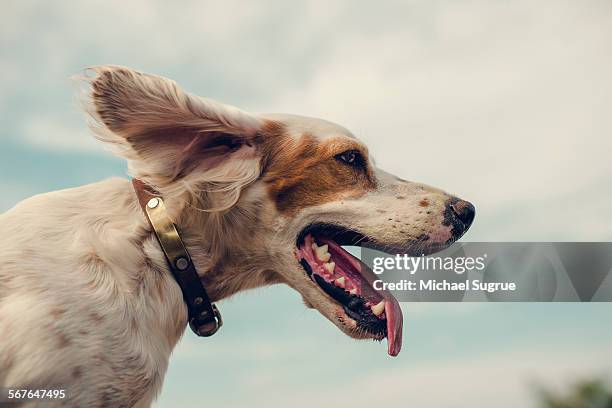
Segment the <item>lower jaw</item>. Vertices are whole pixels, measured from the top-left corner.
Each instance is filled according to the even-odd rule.
[[[341,320],[347,320],[354,324],[354,330],[366,337],[377,339],[384,339],[387,333],[387,323],[383,313],[380,317],[374,315],[368,305],[367,300],[359,295],[354,294],[350,294],[341,288],[335,286],[327,281],[322,277],[312,271],[311,267],[305,259],[300,261],[308,276],[319,288],[324,293],[328,296],[330,301],[335,303],[339,309]]]
[[[371,284],[378,278],[370,268],[346,250],[342,245],[362,245],[344,229],[332,230],[328,227],[322,230],[305,229],[298,237],[296,255],[309,277],[330,299],[337,307],[336,317],[342,323],[341,327],[350,337],[381,340],[387,336],[388,342],[388,353],[395,357],[401,349],[402,325],[402,313],[398,302],[389,292],[375,290]]]

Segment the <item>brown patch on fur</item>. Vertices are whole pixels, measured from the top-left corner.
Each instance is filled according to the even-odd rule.
[[[420,201],[419,202],[419,206],[424,207],[428,207],[429,205],[429,201],[425,199],[424,199]]]
[[[14,359],[9,356],[8,355],[4,361],[3,367],[5,371],[5,372],[9,372],[13,367],[14,363]]]
[[[92,312],[91,314],[90,312],[90,317],[93,321],[98,322],[99,322],[103,321],[104,317],[96,312]]]
[[[78,379],[82,376],[83,372],[82,367],[78,366],[77,366],[73,369],[71,374],[73,379]]]
[[[58,333],[57,335],[58,343],[58,347],[60,348],[64,348],[69,346],[71,342],[69,338],[63,333]]]
[[[66,310],[61,308],[54,308],[50,311],[50,315],[56,320],[57,320],[64,314]]]
[[[164,293],[163,282],[161,279],[158,279],[156,283],[156,287],[159,299],[161,303],[164,303],[165,299]]]
[[[302,208],[344,199],[357,198],[376,188],[376,185],[371,166],[368,162],[368,154],[366,148],[356,140],[344,137],[330,138],[322,141],[309,134],[305,134],[298,140],[286,135],[281,125],[269,123],[265,128],[269,135],[264,143],[264,151],[263,180],[268,183],[268,191],[279,211],[289,215],[297,212]],[[363,168],[352,166],[335,159],[335,156],[348,150],[360,151],[365,161]]]
[[[82,254],[82,258],[79,265],[85,265],[91,269],[102,269],[106,264],[105,262],[93,248]],[[95,287],[95,282],[92,282],[88,288],[93,290]]]
[[[134,333],[136,333],[138,330],[138,324],[135,316],[132,316],[130,323],[130,330]]]
[[[0,286],[9,286],[13,281],[13,276],[8,275],[6,276],[0,276]]]

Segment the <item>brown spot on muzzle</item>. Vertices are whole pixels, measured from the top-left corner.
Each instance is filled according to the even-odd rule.
[[[429,201],[425,199],[424,199],[420,201],[419,202],[419,206],[422,207],[428,207],[429,205]]]
[[[359,150],[367,162],[367,150],[358,141],[340,136],[336,138],[331,137],[321,140],[308,133],[297,139],[286,134],[281,124],[269,124],[265,129],[274,135],[265,138],[264,146],[265,150],[263,170],[263,179],[268,185],[269,194],[276,204],[278,210],[286,214],[294,214],[303,208],[343,199],[359,197],[376,188],[376,184],[370,164],[366,163],[365,169],[356,168],[336,160],[336,155],[348,150]]]

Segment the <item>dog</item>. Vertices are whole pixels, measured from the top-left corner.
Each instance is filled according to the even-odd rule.
[[[462,236],[474,220],[475,206],[435,188],[401,179],[376,168],[365,145],[343,127],[324,120],[285,114],[255,114],[187,93],[171,80],[113,65],[87,69],[85,105],[95,136],[127,161],[130,175],[157,192],[183,241],[204,288],[213,303],[246,289],[282,283],[300,292],[307,307],[314,308],[351,338],[388,339],[388,354],[396,356],[401,348],[402,313],[392,294],[372,289],[373,273],[341,246],[365,245],[391,252],[419,255],[443,250]],[[0,333],[0,387],[66,389],[66,399],[53,401],[61,407],[148,407],[160,391],[171,352],[187,328],[189,311],[181,288],[170,271],[168,261],[129,180],[116,178],[84,186],[38,195],[22,201],[0,217]]]

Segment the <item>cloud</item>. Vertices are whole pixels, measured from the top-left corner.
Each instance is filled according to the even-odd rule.
[[[21,134],[25,142],[37,148],[41,148],[59,152],[79,152],[98,153],[103,154],[105,150],[104,146],[99,142],[95,138],[88,130],[81,127],[72,126],[66,121],[60,121],[56,118],[52,116],[36,116],[27,119],[23,124],[23,128]]]
[[[265,404],[280,406],[290,404],[294,407],[331,406],[342,406],[349,401],[352,407],[370,407],[374,400],[377,405],[394,406],[410,405],[418,407],[472,407],[491,406],[500,407],[535,406],[530,391],[531,386],[543,384],[550,386],[570,385],[578,378],[591,378],[608,374],[612,365],[603,358],[612,352],[612,347],[607,345],[577,353],[572,349],[556,347],[532,351],[516,350],[481,355],[434,363],[418,364],[398,369],[383,369],[365,374],[360,381],[347,383],[338,378],[312,392],[306,390],[290,395],[285,394],[271,397]],[[255,379],[253,393],[259,388],[259,379]],[[252,406],[270,406],[253,404]]]

